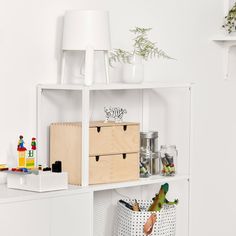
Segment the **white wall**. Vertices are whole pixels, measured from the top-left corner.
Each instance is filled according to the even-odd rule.
[[[130,43],[126,40],[130,38],[128,30],[134,26],[142,26],[153,27],[152,37],[157,40],[160,47],[166,50],[169,54],[177,59],[176,61],[153,61],[146,64],[145,80],[167,81],[191,81],[196,83],[195,94],[194,129],[195,133],[194,152],[195,156],[192,162],[193,183],[192,192],[192,216],[193,236],[198,235],[207,236],[211,235],[218,236],[224,235],[235,236],[236,232],[234,225],[236,211],[232,202],[236,196],[236,192],[233,188],[236,175],[233,167],[236,163],[234,153],[236,131],[235,92],[235,78],[227,82],[223,81],[223,50],[209,39],[219,32],[224,10],[223,1],[217,0],[175,0],[170,1],[164,0],[118,0],[56,0],[0,0],[0,66],[1,90],[0,94],[1,120],[0,124],[1,136],[0,162],[14,163],[18,135],[23,133],[29,143],[31,136],[35,136],[35,85],[39,83],[56,83],[58,78],[60,51],[60,42],[62,15],[66,9],[108,9],[110,13],[112,40],[113,47],[129,47]],[[117,80],[114,70],[113,75]]]

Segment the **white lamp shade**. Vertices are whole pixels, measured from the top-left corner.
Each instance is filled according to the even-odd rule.
[[[111,46],[110,45],[110,40],[109,17],[109,13],[106,11],[92,11],[88,10],[84,11],[80,10],[73,10],[65,12],[64,23],[63,37],[62,50],[85,50],[89,47],[91,47],[95,50],[109,50]]]

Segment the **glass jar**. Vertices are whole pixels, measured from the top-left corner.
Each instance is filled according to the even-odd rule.
[[[160,151],[160,161],[161,175],[166,176],[174,176],[176,173],[177,163],[177,159],[178,153],[175,145],[162,145]]]
[[[160,169],[159,164],[160,163],[159,160],[159,153],[157,152],[154,153],[153,151],[152,156],[152,175],[158,175],[160,173]]]
[[[140,154],[140,177],[145,177],[143,178],[151,176],[152,170],[152,153],[150,152],[145,151],[141,151]]]
[[[140,135],[140,145],[141,143],[140,152],[140,177],[150,177],[148,176],[159,174],[159,158],[157,150],[158,150],[158,132],[154,131],[149,131],[147,132],[141,132]]]
[[[156,131],[149,131],[145,132],[140,132],[140,139],[141,151],[145,151],[158,152],[158,132]]]

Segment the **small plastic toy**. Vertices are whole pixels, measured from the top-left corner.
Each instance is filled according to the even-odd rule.
[[[26,149],[24,146],[24,142],[22,134],[21,136],[20,134],[19,138],[17,150],[20,151],[25,151]]]
[[[148,209],[148,211],[152,211],[160,212],[163,207],[164,204],[171,205],[178,204],[178,199],[177,199],[172,202],[168,201],[166,197],[166,195],[169,189],[169,185],[170,184],[166,183],[162,185],[161,186],[161,187],[158,194],[157,193],[153,199],[152,198],[153,202]],[[157,216],[154,212],[148,219],[144,225],[144,233],[145,235],[149,235],[151,234],[155,223],[157,219]]]
[[[104,107],[105,116],[105,120],[104,123],[107,123],[112,117],[116,123],[120,123],[123,122],[123,117],[125,113],[126,115],[127,111],[127,110],[123,108],[117,107]]]
[[[31,148],[32,150],[36,150],[36,138],[33,137],[31,143]]]
[[[35,167],[36,159],[36,138],[32,138],[31,146],[31,150],[27,150],[25,146],[24,145],[25,141],[24,143],[23,136],[21,135],[20,134],[17,148],[18,154],[18,167],[21,168],[25,168],[32,169]]]
[[[0,171],[5,171],[9,169],[6,164],[0,164]]]
[[[62,162],[60,161],[56,161],[56,162],[52,164],[52,172],[54,172],[58,173],[62,172]]]
[[[51,168],[50,167],[47,167],[43,168],[43,171],[51,171]]]

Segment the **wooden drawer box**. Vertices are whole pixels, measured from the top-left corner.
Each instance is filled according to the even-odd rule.
[[[137,180],[139,177],[139,154],[137,153],[129,153],[127,154],[121,154],[101,156],[90,156],[89,173],[89,183],[92,184],[107,183],[127,181]]]
[[[110,122],[106,123],[102,122],[93,122],[90,126],[90,135],[89,154],[90,156],[101,155],[115,154],[122,153],[126,153],[139,152],[139,147],[140,143],[139,132],[140,132],[138,123],[118,123]]]
[[[58,160],[62,161],[62,167],[64,172],[68,172],[68,178],[70,184],[76,184],[81,185],[81,152],[82,148],[81,131],[81,125],[78,123],[55,123],[50,126],[50,165]]]
[[[118,123],[110,122],[106,123],[102,122],[91,122],[89,130],[90,137],[89,140],[89,156],[91,156],[90,160],[90,170],[94,169],[91,165],[95,164],[91,160],[97,156],[102,160],[106,156],[109,158],[116,154],[139,153],[139,124],[128,122]],[[50,164],[57,160],[61,160],[63,164],[63,171],[69,172],[69,184],[81,184],[81,173],[82,137],[82,130],[81,123],[55,123],[50,126]],[[120,180],[114,173],[113,180],[108,182],[115,182],[127,180],[132,180],[128,177],[124,177],[120,176]],[[115,161],[110,161],[105,165],[110,165],[109,169],[112,171]],[[129,171],[134,168],[136,172],[136,166],[138,163],[138,158],[136,161],[136,165],[131,165]],[[96,183],[95,178],[92,174],[93,182]],[[115,160],[117,161],[117,165],[119,165],[119,161]],[[130,158],[126,159],[130,161]]]

